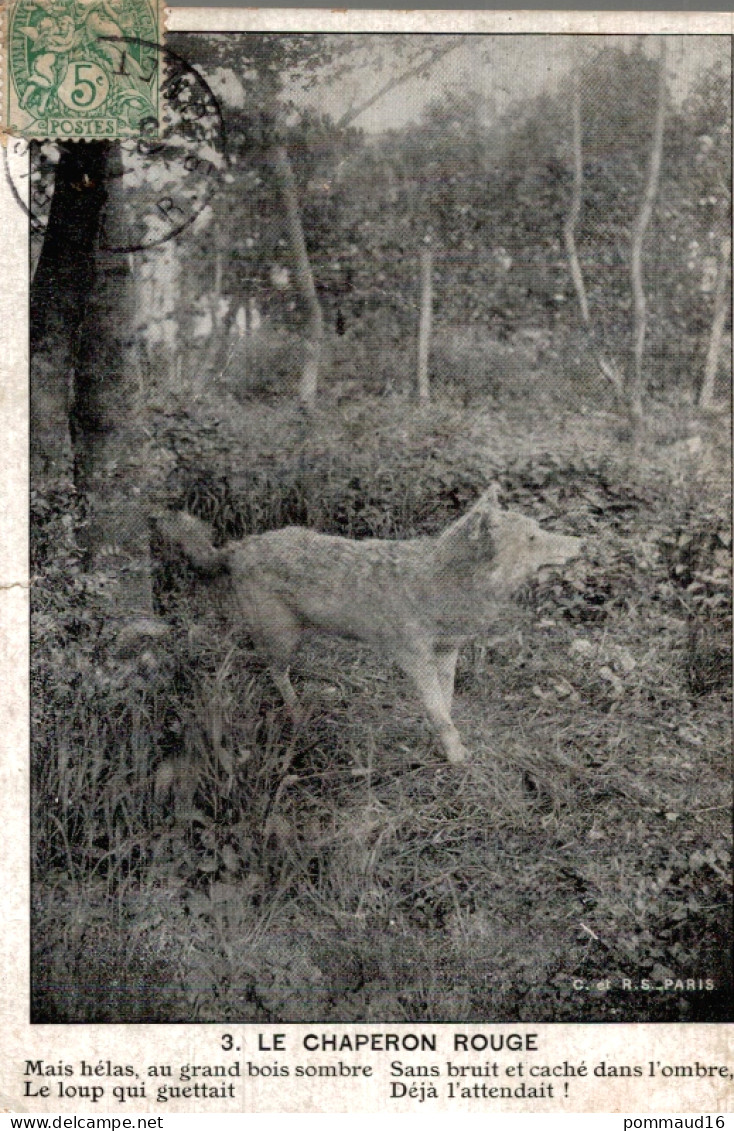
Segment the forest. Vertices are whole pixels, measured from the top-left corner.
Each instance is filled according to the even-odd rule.
[[[723,1019],[730,999],[731,493],[731,43],[726,37],[175,34],[165,44],[167,115],[159,138],[141,122],[138,142],[33,142],[20,157],[30,164],[31,467],[32,1019],[45,1022],[665,1021]],[[584,555],[524,590],[510,615],[460,651],[454,715],[471,755],[464,766],[446,765],[403,676],[368,649],[327,636],[307,640],[291,668],[306,718],[290,718],[252,641],[220,613],[213,591],[165,551],[151,518],[183,509],[211,523],[218,544],[293,524],[359,540],[436,534],[495,482],[503,504],[586,541]]]

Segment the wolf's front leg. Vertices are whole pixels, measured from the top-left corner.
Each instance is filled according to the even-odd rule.
[[[468,758],[468,753],[450,716],[450,710],[445,701],[444,693],[435,655],[430,647],[418,650],[401,650],[395,657],[397,662],[414,683],[422,701],[427,716],[440,741],[447,759],[451,763],[462,763]]]
[[[294,722],[300,722],[302,718],[302,710],[297,696],[290,679],[288,666],[282,667],[271,664],[270,669],[273,682],[280,693],[290,716]]]
[[[250,634],[258,652],[267,659],[273,682],[283,698],[286,707],[294,722],[301,721],[301,708],[289,675],[289,662],[300,638],[300,627],[296,619],[284,604],[277,598],[257,587],[240,584],[236,591],[243,622]]]

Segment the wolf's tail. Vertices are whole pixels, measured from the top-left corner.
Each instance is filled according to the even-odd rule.
[[[173,512],[169,511],[152,517],[153,525],[162,539],[168,546],[180,551],[193,567],[204,576],[213,577],[229,571],[229,551],[227,547],[215,548],[213,544],[211,527],[202,520],[185,511]]]

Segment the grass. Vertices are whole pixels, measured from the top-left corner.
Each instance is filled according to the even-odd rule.
[[[298,656],[294,674],[308,717],[294,729],[251,646],[218,625],[210,597],[163,563],[156,574],[160,610],[174,626],[165,648],[126,660],[111,660],[106,625],[96,616],[65,516],[74,499],[36,500],[37,585],[34,591],[34,929],[34,1018],[38,1021],[321,1021],[700,1020],[721,1017],[729,993],[730,623],[729,440],[720,418],[660,408],[641,449],[632,446],[612,413],[512,405],[492,410],[449,402],[417,410],[378,398],[330,402],[308,422],[289,403],[242,403],[218,389],[190,415],[161,414],[154,422],[158,444],[176,454],[173,470],[154,487],[156,502],[191,506],[231,537],[296,521],[355,537],[407,535],[439,529],[497,477],[506,503],[589,541],[588,557],[525,595],[514,615],[460,655],[455,718],[473,757],[463,768],[444,764],[405,680],[368,651],[339,641],[315,639]],[[629,992],[621,979],[673,981],[667,992]],[[715,989],[688,989],[686,978],[711,978]]]

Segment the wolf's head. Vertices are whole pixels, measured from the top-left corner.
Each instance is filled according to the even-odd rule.
[[[532,518],[509,511],[502,512],[495,536],[496,552],[493,565],[493,576],[498,587],[507,592],[514,592],[530,581],[544,568],[562,566],[580,555],[583,545],[582,539],[545,530]]]

